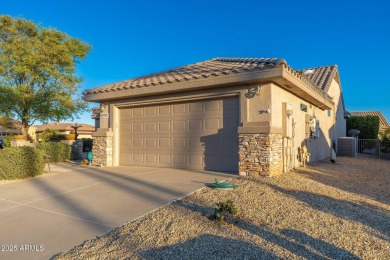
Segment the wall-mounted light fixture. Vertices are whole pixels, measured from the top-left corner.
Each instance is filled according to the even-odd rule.
[[[248,91],[245,95],[248,99],[251,98],[255,97],[253,96],[258,96],[260,95],[260,91],[261,89],[260,85],[253,86],[253,85],[246,91]]]
[[[291,117],[293,114],[293,110],[289,109],[285,112],[287,113],[287,117]]]
[[[260,109],[259,114],[267,113],[265,114],[270,114],[271,112],[272,111],[268,108],[266,109],[261,110]]]

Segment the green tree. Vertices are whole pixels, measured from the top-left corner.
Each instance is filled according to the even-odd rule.
[[[379,126],[379,117],[377,116],[373,116],[369,115],[367,116],[351,116],[347,121],[347,130],[354,129],[360,130],[359,139],[376,139],[378,138]]]
[[[76,118],[87,108],[87,104],[77,95],[82,79],[75,75],[77,64],[86,57],[91,47],[80,40],[52,28],[44,28],[31,21],[23,19],[15,19],[9,16],[0,15],[0,94],[1,98],[0,107],[0,115],[22,121],[22,134],[27,135],[28,129],[36,120],[43,121],[57,121]]]

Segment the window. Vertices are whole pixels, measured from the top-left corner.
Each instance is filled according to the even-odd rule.
[[[303,104],[300,105],[300,110],[304,112],[307,112],[307,105]]]
[[[327,110],[327,114],[330,118],[331,116],[331,110]]]

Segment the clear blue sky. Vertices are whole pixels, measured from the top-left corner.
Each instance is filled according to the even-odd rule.
[[[390,124],[390,74],[388,69],[390,60],[390,4],[385,1],[336,1],[332,0],[324,1],[244,1],[214,1],[210,0],[186,1],[128,1],[122,0],[98,1],[66,0],[62,1],[0,0],[0,13],[32,20],[46,27],[53,27],[83,40],[94,47],[88,57],[78,67],[78,74],[84,78],[83,90],[155,72],[217,57],[273,57],[286,59],[289,65],[296,69],[327,65],[338,64],[346,107],[349,111],[372,110],[381,110]],[[89,112],[76,122],[93,123]]]

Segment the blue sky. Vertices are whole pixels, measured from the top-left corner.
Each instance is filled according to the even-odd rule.
[[[273,57],[286,59],[289,65],[295,69],[338,64],[346,107],[348,111],[380,110],[390,124],[390,79],[388,69],[390,58],[390,4],[385,1],[281,1],[228,1],[184,1],[134,1],[114,0],[106,1],[72,0],[62,1],[0,0],[0,13],[32,20],[46,27],[53,27],[90,44],[93,48],[88,57],[78,67],[78,74],[84,78],[83,89],[88,89],[150,73],[193,63],[217,57]],[[81,117],[77,122],[93,123],[88,112]]]

